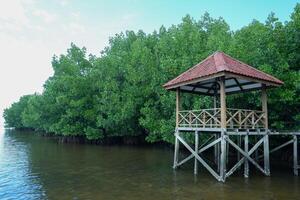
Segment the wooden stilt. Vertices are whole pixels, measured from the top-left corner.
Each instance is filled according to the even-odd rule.
[[[293,148],[293,159],[294,175],[297,176],[298,176],[298,168],[299,170],[298,161],[298,152],[297,148],[298,144],[296,143],[298,143],[297,139],[297,135],[292,136],[294,137]]]
[[[244,177],[247,178],[249,177],[249,162],[247,158],[245,156],[244,173]],[[244,150],[248,155],[248,143],[249,143],[248,139],[248,135],[249,134],[245,135],[244,140]],[[247,130],[247,133],[249,133],[249,130]]]
[[[198,155],[199,138],[199,134],[198,131],[195,131],[195,151]],[[198,172],[198,161],[196,157],[195,156],[194,163],[194,174],[197,174]]]
[[[262,136],[264,137],[264,146],[263,144],[264,148],[264,167],[265,175],[270,176],[270,170],[269,155],[269,138],[268,131],[266,131],[266,135]]]
[[[257,148],[255,151],[255,152],[254,156],[256,157],[254,157],[257,162],[258,160],[259,152]],[[258,136],[254,136],[254,140],[256,144],[257,142],[257,140]]]
[[[237,142],[239,147],[241,147],[241,137],[239,134],[237,137]],[[240,157],[240,152],[237,152],[237,159],[239,162],[241,155]],[[238,131],[237,130],[237,132],[238,132]]]
[[[230,143],[226,142],[226,165],[228,165],[229,159],[229,144]]]
[[[217,171],[220,172],[220,143],[217,143],[215,147],[215,162],[217,166]],[[217,134],[215,136],[217,141],[218,138],[219,140],[219,135]]]
[[[217,143],[214,147],[214,161],[216,165],[217,163],[217,159],[218,161],[217,154],[217,148],[218,144]],[[215,136],[215,141],[217,138],[217,134],[215,134],[214,138]]]
[[[222,130],[221,135],[221,147],[220,164],[220,178],[222,182],[225,182],[226,174],[226,146],[227,146],[226,143],[227,143],[226,140],[225,136],[226,138],[225,132],[226,131]]]
[[[176,130],[174,136],[175,134],[175,143],[174,158],[173,169],[176,169],[178,165],[179,149],[179,139],[178,141],[179,132],[180,131]]]

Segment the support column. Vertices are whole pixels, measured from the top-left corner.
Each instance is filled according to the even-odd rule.
[[[266,85],[264,84],[262,84],[261,97],[262,107],[262,111],[263,111],[265,115],[264,119],[265,123],[265,129],[268,129],[268,113],[267,102],[267,98]]]
[[[195,151],[198,155],[199,143],[199,135],[198,131],[195,131]],[[194,159],[194,174],[197,174],[198,172],[198,161],[196,157]]]
[[[269,154],[269,142],[268,119],[268,113],[267,102],[267,98],[266,85],[264,84],[262,84],[261,103],[262,101],[262,111],[264,112],[265,118],[264,116],[265,126],[265,133],[267,133],[263,136],[264,138],[264,170],[266,175],[268,176],[270,175],[270,171]]]
[[[217,170],[219,173],[220,169],[220,143],[218,143],[213,147],[215,148],[214,151],[215,163],[217,166]],[[215,136],[215,140],[216,140],[220,137],[219,136],[216,132]]]
[[[241,139],[241,135],[238,135],[237,138],[237,144],[241,149],[242,147],[241,141],[242,143]],[[237,153],[237,160],[239,161],[241,157],[240,154],[239,150]]]
[[[258,147],[255,151],[254,158],[256,162],[258,162],[259,152]],[[253,136],[254,138],[254,143],[256,144],[258,140],[257,137],[259,136],[255,135]],[[257,131],[260,132],[259,128]]]
[[[174,153],[174,158],[173,169],[176,169],[178,164],[179,150],[179,142],[178,138],[179,134],[179,131],[176,129],[174,136],[175,134],[175,143],[174,148],[175,146]]]
[[[245,158],[244,165],[244,177],[247,178],[249,177],[249,162],[247,158],[245,156],[244,160]],[[244,138],[244,150],[249,156],[248,151],[249,153],[248,147],[249,143],[248,145],[248,138],[249,130],[247,130],[247,133]]]
[[[217,164],[218,172],[219,170],[219,166],[220,164],[219,165],[220,156],[219,158],[220,145],[218,142],[214,147],[214,153],[215,163]],[[214,115],[217,111],[217,90],[215,87],[214,92],[214,100],[213,98],[214,102],[213,102],[214,104]],[[216,132],[215,136],[215,140],[219,139],[218,138],[218,134]],[[214,123],[217,124],[216,120],[214,120]]]
[[[221,128],[227,129],[226,128],[226,100],[225,83],[225,77],[221,77],[220,80],[220,98],[221,114]]]
[[[270,176],[270,170],[269,155],[269,138],[268,131],[265,132],[267,133],[263,136],[264,138],[263,143],[264,141],[264,169],[265,175]]]
[[[180,90],[178,87],[176,90],[176,128],[178,128],[179,124],[179,112],[181,108],[180,97]]]
[[[221,181],[225,182],[226,176],[226,147],[227,145],[226,144],[227,142],[225,138],[226,137],[225,132],[224,128],[223,130],[222,128],[221,137],[221,147],[220,164],[220,177]]]
[[[293,159],[294,175],[297,176],[298,176],[298,167],[299,169],[298,162],[298,149],[297,151],[298,146],[297,135],[292,136],[294,137],[293,146]]]

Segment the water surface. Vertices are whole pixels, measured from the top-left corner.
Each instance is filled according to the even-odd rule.
[[[254,172],[251,167],[250,179],[244,179],[239,173],[229,178],[225,184],[217,182],[201,167],[199,175],[194,176],[192,163],[176,171],[171,168],[173,156],[172,149],[167,148],[149,147],[81,145],[77,144],[58,144],[56,140],[34,134],[30,132],[22,133],[15,131],[1,131],[0,136],[0,199],[16,199],[20,200],[41,199],[134,199],[143,199],[227,199],[300,199],[300,192],[299,177],[294,177],[290,168],[278,169],[272,165],[271,177],[266,177],[259,173]]]

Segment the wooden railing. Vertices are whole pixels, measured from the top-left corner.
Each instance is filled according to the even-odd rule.
[[[219,107],[215,109],[189,110],[179,111],[179,117],[178,115],[179,123],[179,127],[204,128],[221,128],[221,111]],[[254,110],[238,109],[227,108],[226,115],[226,128],[244,128],[246,129],[263,128],[265,127],[265,115],[263,111]]]

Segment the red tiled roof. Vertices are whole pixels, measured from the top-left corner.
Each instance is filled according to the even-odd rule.
[[[242,62],[237,60],[222,52],[216,52],[211,55],[204,60],[180,75],[166,83],[164,87],[168,89],[175,85],[184,83],[195,79],[212,75],[222,72],[229,72],[235,74],[253,78],[258,80],[265,81],[275,84],[280,85],[284,83],[276,78],[272,76],[250,66]]]

